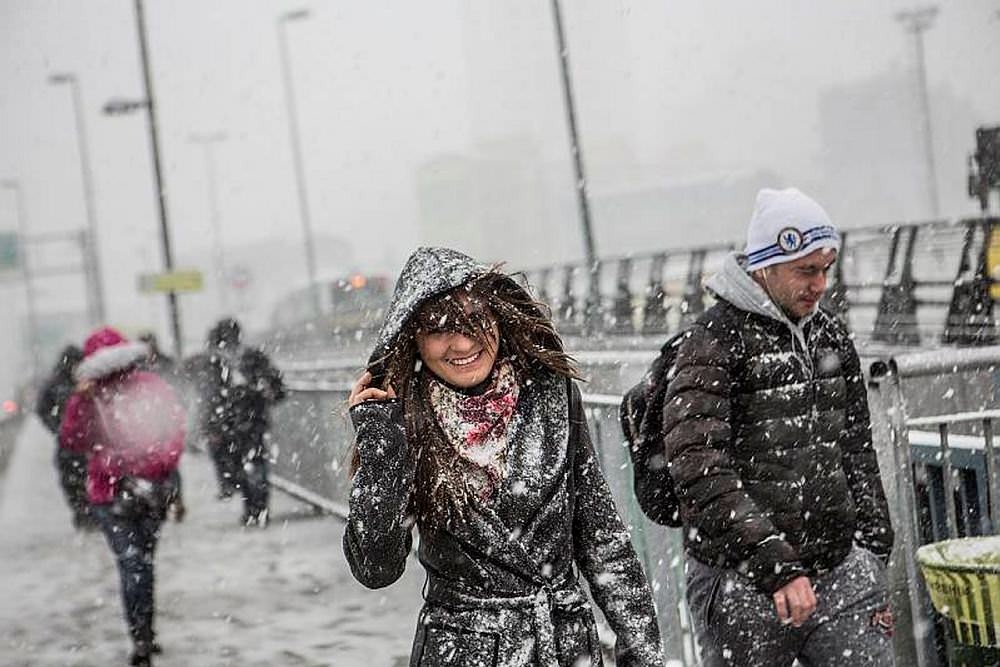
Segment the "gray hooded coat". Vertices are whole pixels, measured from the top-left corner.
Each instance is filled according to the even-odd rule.
[[[795,577],[828,572],[842,562],[855,543],[886,559],[894,539],[871,434],[867,397],[858,356],[847,331],[835,318],[820,309],[796,324],[789,320],[732,254],[707,286],[721,299],[696,321],[678,351],[675,374],[668,387],[663,416],[665,452],[681,506],[687,550],[704,564],[739,570],[768,595]]]
[[[649,587],[594,455],[577,388],[563,378],[546,374],[521,383],[518,404],[507,433],[507,475],[492,500],[471,503],[464,514],[444,526],[416,524],[420,533],[419,558],[427,573],[426,602],[420,614],[410,666],[575,666],[603,664],[594,618],[578,579],[581,573],[617,636],[616,657],[621,667],[662,664],[659,632]],[[356,579],[370,588],[386,587],[401,576],[411,544],[410,502],[416,468],[415,453],[406,440],[402,403],[395,399],[362,403],[351,408],[360,462],[353,484],[343,548]],[[458,286],[487,269],[459,252],[421,247],[411,257],[402,272],[371,359],[380,359],[390,349],[406,322],[427,299]]]

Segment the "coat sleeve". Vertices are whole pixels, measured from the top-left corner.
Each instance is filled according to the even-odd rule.
[[[96,430],[96,414],[94,409],[93,400],[80,393],[73,393],[67,401],[59,431],[59,440],[60,446],[68,451],[79,453],[86,453],[94,443]]]
[[[588,582],[591,594],[603,612],[616,636],[616,664],[621,667],[658,666],[663,664],[659,629],[651,592],[628,533],[615,507],[611,493],[596,459],[579,396],[579,390],[574,384],[571,390],[578,396],[571,403],[571,434],[577,434],[576,442],[572,442],[574,510],[573,515],[573,540],[575,561]]]
[[[867,394],[859,358],[845,331],[842,337],[844,368],[847,388],[846,425],[844,437],[840,440],[842,463],[856,509],[858,525],[857,543],[883,559],[887,560],[893,546],[894,536],[878,463],[872,440]]]
[[[406,442],[401,401],[395,399],[384,401],[367,401],[354,406],[350,412],[356,431],[356,444],[361,463],[353,479],[349,502],[349,515],[343,541],[344,552],[353,574],[360,583],[372,589],[390,585],[402,575],[412,542],[411,525],[407,513],[415,472],[415,463]]]
[[[736,564],[764,593],[771,594],[806,571],[794,547],[784,540],[768,516],[760,510],[744,489],[742,479],[728,453],[733,435],[731,426],[734,370],[732,364],[739,340],[721,341],[714,331],[703,325],[696,325],[678,351],[675,375],[668,387],[663,412],[663,426],[665,454],[680,506],[688,541],[712,544],[711,550],[725,555],[729,566]]]

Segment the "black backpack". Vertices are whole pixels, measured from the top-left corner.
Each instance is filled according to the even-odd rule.
[[[627,440],[634,474],[634,490],[641,508],[646,516],[655,523],[671,527],[678,527],[682,525],[679,501],[675,493],[674,483],[669,473],[664,448],[664,436],[662,426],[662,415],[668,386],[675,373],[676,356],[681,344],[690,332],[686,330],[673,335],[662,347],[659,355],[652,363],[640,382],[626,392],[621,403],[619,415],[622,430]]]

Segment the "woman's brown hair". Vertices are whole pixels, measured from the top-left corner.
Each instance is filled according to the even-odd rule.
[[[548,373],[580,379],[573,360],[564,350],[562,340],[554,328],[549,307],[535,299],[511,277],[494,268],[422,304],[418,312],[409,318],[388,354],[370,366],[374,376],[385,378],[384,385],[392,385],[403,404],[407,442],[417,460],[416,480],[411,509],[423,523],[446,521],[462,508],[464,483],[450,483],[460,481],[466,463],[452,454],[442,438],[420,383],[419,356],[416,337],[419,331],[458,331],[483,344],[497,347],[497,362],[504,359],[513,365],[519,383],[535,375]],[[493,341],[489,318],[482,317],[484,309],[498,325],[499,341]],[[356,447],[352,459],[351,472],[356,471],[359,462]]]

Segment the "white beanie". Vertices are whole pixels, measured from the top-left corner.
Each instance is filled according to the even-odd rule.
[[[807,255],[820,248],[840,250],[840,237],[826,212],[812,199],[795,188],[777,190],[764,188],[758,192],[752,217],[749,226],[745,251],[748,271],[795,260]]]

